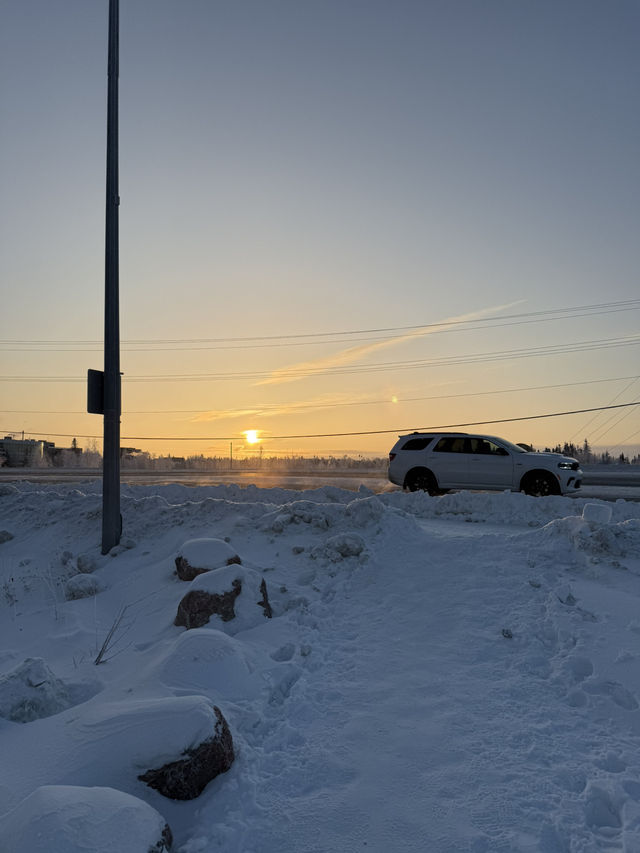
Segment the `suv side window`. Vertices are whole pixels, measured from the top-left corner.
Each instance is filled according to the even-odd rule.
[[[495,444],[495,443],[483,438],[469,438],[471,453],[476,454],[500,456],[508,455],[507,451]]]
[[[427,437],[414,438],[409,440],[403,445],[402,450],[422,450],[426,448],[433,440],[433,436]]]
[[[444,437],[439,440],[434,448],[434,452],[465,453],[465,438],[449,436],[450,437]]]

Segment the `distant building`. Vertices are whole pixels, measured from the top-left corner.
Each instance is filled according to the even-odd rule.
[[[0,442],[0,466],[15,467],[35,467],[45,464],[62,465],[62,451],[68,451],[78,455],[82,454],[82,449],[77,447],[67,448],[57,448],[53,442],[30,439],[15,439],[11,436],[5,436]]]

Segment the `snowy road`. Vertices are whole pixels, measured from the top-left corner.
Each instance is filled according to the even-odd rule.
[[[192,471],[178,471],[162,472],[125,470],[121,472],[121,483],[132,485],[161,485],[178,484],[195,487],[230,484],[253,485],[263,488],[276,488],[302,490],[328,486],[356,491],[363,485],[378,494],[397,488],[390,484],[386,476],[376,472],[310,472],[291,474],[260,471],[236,471],[225,473],[212,473]],[[611,466],[603,466],[604,470],[587,471],[580,497],[614,500],[622,499],[640,501],[640,468],[634,466],[628,471],[621,472]],[[0,469],[0,482],[27,482],[57,484],[99,481],[102,477],[100,470],[74,469]]]

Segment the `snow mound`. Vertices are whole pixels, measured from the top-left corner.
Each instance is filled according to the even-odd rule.
[[[377,497],[373,496],[364,498],[357,499],[349,503],[346,508],[346,515],[350,522],[353,526],[363,528],[379,522],[385,512],[385,506]]]
[[[236,551],[226,541],[215,538],[199,538],[186,541],[178,550],[177,557],[182,557],[193,568],[212,570],[222,567],[231,563],[239,563],[240,559]]]
[[[54,675],[42,658],[27,658],[13,670],[0,677],[0,717],[16,722],[26,723],[57,714],[71,706],[72,702],[65,684]]]
[[[602,558],[629,557],[640,557],[640,519],[631,519],[617,523],[604,524],[592,521],[588,521],[581,517],[568,517],[553,521],[546,525],[541,532],[551,545],[558,537],[566,539],[577,551]]]
[[[606,505],[589,503],[584,505],[582,515],[583,519],[587,521],[602,523],[606,524],[610,522],[612,517],[612,508]]]
[[[405,493],[400,490],[379,495],[377,499],[387,507],[393,507],[418,518],[431,519],[463,518],[473,521],[516,526],[541,527],[555,519],[581,513],[585,504],[594,504],[593,500],[587,500],[575,497],[549,496],[541,499],[520,493],[503,492],[487,493],[466,491],[454,492],[438,497],[432,497],[423,492]],[[640,519],[640,503],[621,500],[610,505],[613,521],[618,522],[632,517]]]
[[[267,514],[263,520],[263,528],[281,534],[288,526],[305,524],[317,529],[326,530],[336,523],[337,518],[344,513],[344,507],[333,505],[319,504],[309,500],[299,500],[286,504],[277,511]]]
[[[255,697],[259,692],[261,685],[248,658],[245,644],[216,629],[199,628],[187,631],[180,636],[171,650],[158,667],[158,676],[165,685],[175,688],[199,691],[205,693],[212,691],[228,700],[233,701]]]
[[[39,787],[2,819],[2,849],[16,853],[110,853],[162,853],[171,849],[171,833],[163,817],[152,807],[134,796],[106,787],[52,786]]]

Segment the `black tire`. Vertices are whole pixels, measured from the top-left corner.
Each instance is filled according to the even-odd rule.
[[[522,490],[528,495],[542,497],[560,494],[560,489],[558,483],[552,475],[543,471],[536,471],[526,475],[522,482]]]
[[[419,491],[425,491],[434,496],[441,494],[436,480],[432,472],[426,469],[414,469],[407,475],[405,483],[407,489],[412,492]]]

